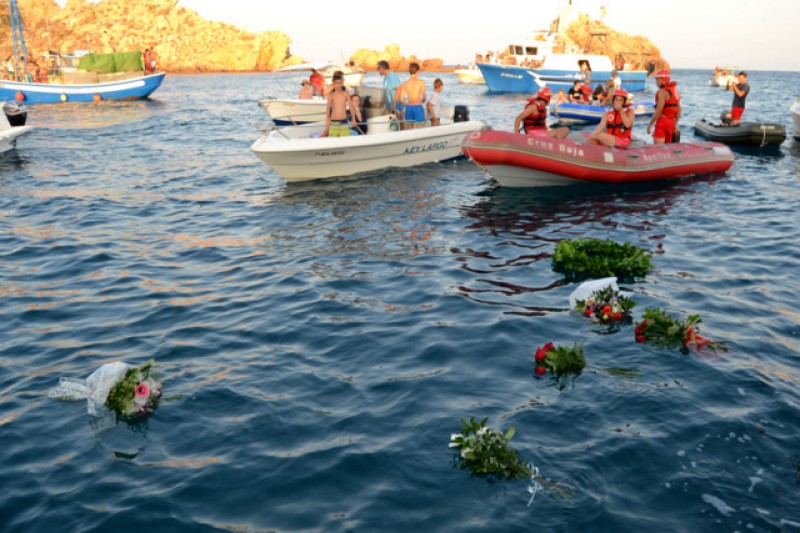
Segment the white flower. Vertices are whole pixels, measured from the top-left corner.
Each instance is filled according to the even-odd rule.
[[[461,456],[462,458],[466,458],[466,454],[471,452],[474,450],[471,448],[464,448],[461,452]]]
[[[477,431],[476,434],[479,437],[483,437],[489,430],[489,428],[485,427],[483,427]]]
[[[460,434],[451,434],[450,439],[450,441],[453,441],[462,435]]]

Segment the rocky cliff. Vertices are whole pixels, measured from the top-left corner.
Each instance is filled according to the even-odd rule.
[[[50,49],[69,54],[74,50],[89,50],[99,53],[154,48],[160,69],[184,72],[273,70],[291,62],[300,62],[299,58],[290,58],[290,36],[277,30],[256,34],[250,33],[228,24],[206,21],[195,12],[179,6],[177,0],[103,0],[97,3],[84,0],[68,0],[63,8],[51,0],[17,0],[27,30],[26,39],[29,56],[38,56]],[[0,60],[11,54],[11,40],[7,12],[0,16]]]
[[[443,68],[443,61],[437,58],[421,60],[413,54],[407,58],[400,54],[400,46],[396,44],[390,44],[382,51],[367,49],[359,49],[354,53],[349,58],[369,72],[376,70],[378,61],[382,60],[386,60],[393,71],[403,72],[407,72],[411,62],[416,62],[421,66],[422,70],[429,71],[441,71]]]
[[[565,47],[573,46],[580,50],[590,53],[608,56],[614,64],[625,62],[628,70],[647,70],[648,64],[652,59],[655,63],[655,68],[669,68],[669,63],[662,57],[658,48],[650,40],[643,36],[626,34],[613,30],[600,21],[591,19],[587,14],[580,14],[577,19],[570,23],[565,32],[559,36]]]

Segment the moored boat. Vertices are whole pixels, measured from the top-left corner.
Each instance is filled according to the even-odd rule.
[[[141,50],[111,54],[87,54],[79,58],[78,68],[61,64],[61,54],[49,54],[48,59],[53,62],[51,69],[35,70],[33,62],[29,63],[24,35],[24,25],[16,0],[9,0],[10,18],[12,27],[13,53],[13,72],[10,80],[0,80],[0,99],[28,104],[71,102],[97,102],[107,100],[133,100],[146,98],[160,86],[165,76],[165,72],[150,73],[143,63]]]
[[[496,179],[500,185],[511,187],[543,187],[587,183],[626,184],[668,180],[702,174],[725,173],[733,165],[734,156],[727,146],[715,143],[692,143],[632,146],[627,148],[617,148],[586,144],[586,137],[582,136],[578,140],[553,138],[546,135],[526,135],[504,131],[488,130],[471,134],[464,140],[463,153]]]
[[[455,106],[453,115],[447,120],[443,106],[442,125],[400,131],[399,125],[392,115],[387,115],[367,118],[367,135],[355,135],[347,137],[321,137],[324,127],[324,122],[292,126],[267,128],[260,138],[251,146],[251,150],[265,163],[288,182],[305,181],[344,176],[396,167],[407,167],[453,159],[461,156],[461,145],[465,136],[485,127],[481,122],[468,120],[468,111],[462,106]]]
[[[798,98],[792,105],[790,108],[790,113],[792,117],[794,126],[793,134],[795,139],[800,141],[800,98]]]
[[[486,82],[480,70],[474,64],[465,69],[458,69],[454,70],[454,74],[458,77],[459,83],[469,85],[485,85]]]
[[[760,146],[779,145],[786,139],[786,129],[783,124],[767,122],[743,121],[734,126],[723,122],[717,123],[708,122],[705,118],[694,123],[694,129],[696,134],[712,141],[728,144]]]
[[[610,108],[603,105],[599,105],[564,102],[559,103],[551,103],[549,108],[551,115],[560,119],[566,119],[576,121],[599,123],[604,115]],[[636,117],[653,116],[655,109],[655,104],[650,102],[632,104]]]
[[[13,102],[6,102],[2,107],[2,112],[0,112],[0,155],[15,148],[16,144],[18,138],[32,131],[33,127],[25,125],[27,117],[27,112],[25,108]]]

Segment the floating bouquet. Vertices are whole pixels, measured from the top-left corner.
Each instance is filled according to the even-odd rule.
[[[104,364],[94,372],[85,380],[70,378],[61,378],[58,386],[49,392],[50,397],[67,400],[76,400],[87,399],[87,409],[90,415],[97,417],[103,416],[105,408],[122,418],[131,418],[152,413],[158,405],[161,397],[161,385],[152,367],[154,363],[152,360],[140,367],[136,367],[120,362]]]
[[[584,300],[577,300],[575,308],[580,313],[596,322],[603,324],[615,324],[630,319],[630,311],[636,304],[632,299],[628,298],[610,286],[606,286],[605,288],[595,291],[588,297]]]
[[[586,365],[586,361],[583,351],[582,345],[575,344],[571,347],[563,346],[555,346],[551,341],[536,349],[535,356],[535,373],[540,376],[549,371],[559,377],[570,374],[579,374]]]
[[[564,273],[567,277],[576,279],[595,278],[605,276],[616,276],[622,279],[631,280],[636,277],[642,277],[652,268],[650,255],[640,248],[627,242],[622,244],[608,240],[586,239],[568,240],[560,241],[556,246],[552,259],[554,270]]]
[[[671,348],[679,347],[684,352],[692,351],[697,352],[704,350],[719,351],[727,351],[727,347],[722,343],[713,341],[703,337],[698,333],[698,325],[701,321],[700,315],[690,315],[683,321],[668,315],[659,308],[646,308],[643,320],[634,328],[635,340],[641,343],[650,342],[656,345]]]
[[[495,476],[499,478],[514,479],[530,478],[532,474],[531,467],[519,459],[516,451],[509,446],[509,442],[515,434],[515,427],[510,427],[505,434],[486,426],[488,418],[477,421],[472,416],[469,420],[461,418],[463,428],[460,433],[451,435],[449,447],[459,449],[461,461],[460,465],[461,469],[468,469],[474,474],[484,476]]]

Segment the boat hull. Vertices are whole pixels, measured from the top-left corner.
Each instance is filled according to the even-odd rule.
[[[579,121],[599,123],[609,108],[600,105],[580,104],[564,102],[557,104],[551,104],[550,109],[551,115],[563,119],[575,120]],[[653,116],[655,109],[655,103],[639,103],[633,105],[636,117]]]
[[[268,98],[260,101],[258,105],[265,110],[275,124],[281,126],[323,121],[325,120],[326,106],[326,100],[323,98],[317,98],[308,100],[292,99],[280,99]]]
[[[475,68],[476,69],[459,69],[454,71],[454,74],[458,77],[459,83],[467,85],[485,85],[486,83],[484,78],[479,69]]]
[[[708,122],[704,119],[694,123],[695,133],[712,141],[729,144],[760,146],[771,145],[780,145],[786,138],[786,129],[784,125],[776,123],[742,122],[736,126],[725,126]]]
[[[625,184],[662,181],[702,174],[717,174],[726,172],[733,163],[734,157],[730,149],[724,145],[715,143],[698,143],[655,145],[622,149],[577,143],[568,139],[557,139],[544,135],[526,135],[493,130],[470,134],[464,141],[463,153],[495,178],[500,185],[511,187],[545,187],[592,183]]]
[[[790,113],[792,117],[794,129],[793,130],[794,139],[800,141],[800,97],[790,108]]]
[[[392,131],[372,133],[375,129],[370,121],[370,135],[343,137],[313,137],[322,131],[324,124],[319,124],[281,128],[268,132],[251,146],[251,150],[265,163],[288,182],[296,182],[346,176],[396,167],[409,167],[461,157],[461,145],[465,136],[484,127],[481,122],[467,121],[403,131]],[[303,137],[292,138],[298,134]]]
[[[103,101],[137,100],[146,98],[159,88],[165,77],[166,73],[162,72],[156,74],[109,82],[92,84],[70,85],[21,82],[5,80],[0,80],[0,100],[17,101],[26,104],[40,104],[70,102],[96,102],[98,94]]]
[[[549,87],[555,92],[562,90],[566,92],[570,90],[575,80],[580,79],[581,74],[579,70],[536,69],[525,67],[509,65],[500,65],[488,63],[477,63],[479,68],[485,80],[488,90],[492,92],[513,93],[535,93],[543,86]],[[622,88],[631,91],[641,91],[645,89],[646,77],[646,71],[626,71],[617,73],[622,81]],[[605,83],[611,78],[611,71],[592,71],[592,84]]]
[[[0,154],[4,154],[9,151],[15,149],[18,138],[31,132],[34,128],[31,126],[16,126],[0,131]]]

